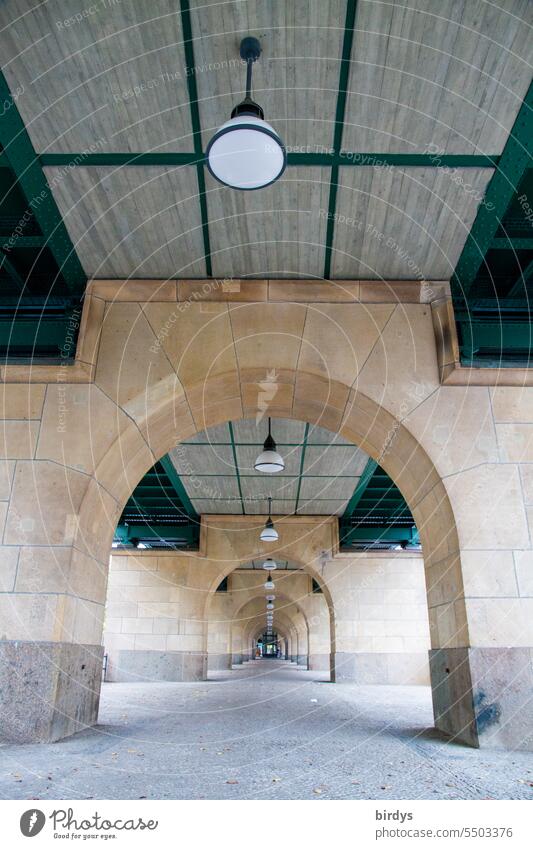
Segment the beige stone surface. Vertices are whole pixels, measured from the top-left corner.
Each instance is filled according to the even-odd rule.
[[[30,459],[34,457],[37,438],[39,431],[39,421],[9,421],[0,422],[0,459]]]
[[[0,385],[0,419],[14,420],[39,419],[41,415],[44,399],[46,387],[43,385],[30,383],[26,381],[19,384],[13,383],[5,383]]]

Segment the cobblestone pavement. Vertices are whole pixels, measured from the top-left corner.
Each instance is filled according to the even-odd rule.
[[[11,799],[141,799],[145,798],[178,799],[445,799],[531,798],[533,794],[533,758],[530,754],[480,751],[448,743],[433,729],[430,688],[341,685],[328,684],[320,673],[309,672],[288,663],[264,659],[213,675],[206,683],[104,684],[98,725],[56,744],[0,747],[0,797]]]

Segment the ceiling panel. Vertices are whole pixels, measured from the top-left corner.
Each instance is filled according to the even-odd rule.
[[[458,183],[449,171],[432,168],[385,168],[357,167],[341,169],[337,203],[337,212],[332,261],[333,275],[338,278],[389,279],[449,279],[461,252],[485,189],[493,173],[492,169],[465,169]]]
[[[244,499],[255,497],[259,499],[262,495],[262,500],[266,500],[269,496],[274,499],[291,500],[296,498],[298,485],[298,478],[280,477],[277,475],[264,475],[261,477],[241,477],[241,487]]]
[[[136,168],[79,167],[66,171],[61,168],[49,167],[44,170],[86,273],[91,277],[110,278],[142,278],[165,279],[175,277],[204,277],[206,273],[196,171],[187,167],[156,167]]]
[[[411,0],[408,4],[359,0],[358,4],[342,145],[347,151],[421,153],[438,149],[448,153],[500,154],[531,80],[531,25],[533,21],[533,4],[528,0],[498,0],[497,4],[460,0]]]
[[[181,480],[196,510],[196,502],[200,499],[207,498],[213,500],[240,499],[240,493],[236,476],[225,476],[221,475],[204,477],[198,475],[182,476]]]
[[[289,148],[302,151],[329,148],[332,143],[346,4],[345,0],[290,0],[254,0],[208,4],[201,0],[193,0],[191,12],[196,64],[201,71],[196,75],[199,96],[204,148],[215,130],[230,117],[231,110],[244,96],[246,68],[239,60],[239,45],[242,38],[250,34],[260,38],[263,55],[254,67],[253,80],[253,98],[264,108],[266,121],[273,124]]]
[[[353,445],[338,434],[334,433],[326,429],[316,425],[310,424],[307,439],[308,445],[318,445],[327,446],[331,444],[338,445]]]
[[[242,507],[241,500],[239,499],[232,500],[228,499],[223,502],[213,499],[197,499],[195,503],[195,507],[200,514],[242,514]]]
[[[304,475],[325,475],[329,476],[346,475],[359,476],[364,469],[368,459],[368,455],[354,446],[341,446],[336,444],[331,446],[321,447],[307,446],[304,465]]]
[[[187,439],[186,443],[181,444],[196,443],[204,444],[207,443],[215,444],[222,443],[226,443],[230,444],[230,436],[228,424],[222,424],[224,425],[214,426],[205,431],[202,431]]]
[[[235,441],[239,443],[247,443],[257,445],[261,445],[268,434],[268,418],[264,417],[258,422],[251,420],[242,420],[232,423]],[[277,443],[287,445],[302,444],[305,432],[305,423],[299,421],[284,419],[275,419],[273,422],[272,433]]]
[[[347,500],[341,500],[333,499],[329,500],[308,500],[306,501],[300,500],[298,508],[298,515],[342,515],[346,508]]]
[[[2,29],[2,64],[12,91],[23,85],[25,94],[17,102],[37,152],[77,152],[89,149],[93,152],[129,151],[191,151],[193,146],[185,69],[186,65],[179,7],[175,0],[153,0],[136,3],[104,1],[90,5],[84,0],[55,1],[37,4],[31,0],[15,0],[0,4],[0,25]]]
[[[260,191],[241,192],[222,186],[207,173],[206,181],[213,273],[218,276],[260,277],[319,277],[323,274],[326,230],[326,216],[329,196],[330,168],[290,167],[276,183]]]
[[[181,475],[218,475],[222,474],[235,475],[235,465],[231,445],[214,445],[210,444],[194,445],[183,444],[178,446],[168,453],[177,472]]]
[[[359,477],[304,477],[302,479],[299,501],[300,505],[312,499],[331,499],[335,500],[348,499],[352,496],[359,482]]]

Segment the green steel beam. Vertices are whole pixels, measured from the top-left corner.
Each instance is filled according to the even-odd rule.
[[[12,280],[16,285],[21,293],[25,290],[25,281],[20,274],[12,262],[3,250],[0,253],[0,269],[4,269]]]
[[[533,340],[533,323],[527,320],[519,320],[497,321],[491,319],[479,320],[472,319],[459,322],[461,351],[466,359],[471,359],[482,350],[496,353],[506,349],[512,356],[513,352],[526,352],[531,349]]]
[[[86,283],[86,276],[75,251],[50,189],[47,183],[41,166],[4,76],[0,70],[0,101],[10,103],[10,107],[4,110],[0,118],[0,142],[4,150],[4,155],[10,166],[45,239],[47,246],[54,258],[69,290],[82,296]]]
[[[357,4],[357,0],[347,0],[344,32],[335,118],[333,145],[333,151],[334,155],[340,154],[344,124],[352,47],[353,43],[355,21]],[[324,278],[329,279],[331,275],[332,250],[334,235],[334,215],[336,208],[339,172],[339,164],[334,164],[331,169],[330,182],[324,263]]]
[[[359,482],[347,506],[342,518],[345,519],[349,518],[353,513],[365,492],[374,473],[378,466],[377,462],[372,459],[369,459],[363,472],[359,480]]]
[[[0,249],[7,251],[21,248],[41,248],[45,246],[45,239],[41,236],[17,236],[10,233],[0,234]]]
[[[520,296],[524,297],[527,284],[533,280],[533,260],[531,260],[527,267],[521,271],[520,275],[507,295],[505,300],[506,302],[510,299],[516,298]]]
[[[419,536],[416,527],[390,527],[386,526],[364,527],[356,527],[352,528],[344,526],[341,521],[340,530],[340,543],[342,547],[348,546],[354,543],[360,542],[377,543],[399,543],[404,542],[419,545]]]
[[[302,445],[300,465],[298,479],[297,491],[296,495],[295,504],[294,515],[296,515],[298,510],[299,501],[301,489],[303,472],[305,460],[305,456],[307,447],[307,441],[310,427],[308,422],[306,423],[305,428],[303,441]]]
[[[204,162],[204,156],[202,146],[200,116],[198,104],[198,94],[196,81],[193,39],[189,0],[180,0],[180,6],[182,26],[183,31],[186,68],[191,69],[191,73],[186,74],[195,155],[203,236],[206,273],[208,277],[212,277],[212,267],[205,179]]]
[[[174,490],[182,503],[186,513],[192,521],[198,522],[199,518],[176,470],[169,456],[167,455],[161,458],[160,462]]]
[[[156,541],[160,540],[184,540],[187,546],[196,546],[198,542],[198,531],[197,526],[187,525],[152,525],[132,522],[134,523],[120,524],[116,527],[114,539],[124,544],[129,544],[133,540],[141,538]]]
[[[409,154],[341,151],[337,153],[331,152],[287,152],[287,166],[310,167],[331,167],[335,165],[342,167],[383,167],[393,165],[398,167],[477,168],[497,167],[500,159],[499,155],[463,154],[445,154],[437,158],[432,154]],[[125,152],[95,153],[45,153],[38,156],[41,166],[52,166],[89,167],[93,166],[124,167],[197,165],[205,159],[205,153],[200,153],[200,160],[197,152],[161,152],[139,153]]]
[[[487,188],[484,199],[480,205],[473,225],[468,236],[452,278],[452,288],[457,298],[467,297],[479,270],[494,240],[499,227],[526,171],[533,163],[533,81],[520,109],[495,171]]]
[[[244,501],[242,492],[241,481],[237,458],[233,427],[231,422],[228,422],[228,426],[230,437],[232,452],[235,466],[235,470],[240,498],[241,502],[242,514],[244,515],[246,511],[245,510]]]
[[[503,237],[495,237],[490,244],[490,249],[505,250],[533,250],[533,237],[524,237],[507,236]]]
[[[132,167],[155,166],[174,166],[197,165],[199,161],[198,155],[193,152],[136,153],[127,152],[92,153],[88,154],[82,153],[47,153],[39,155],[39,160],[42,166],[69,166],[74,167],[79,166]],[[201,152],[200,161],[205,157]]]

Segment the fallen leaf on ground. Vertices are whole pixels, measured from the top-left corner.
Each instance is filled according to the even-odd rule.
[[[239,781],[235,779],[230,779],[225,782],[228,784],[234,785],[239,784]]]

